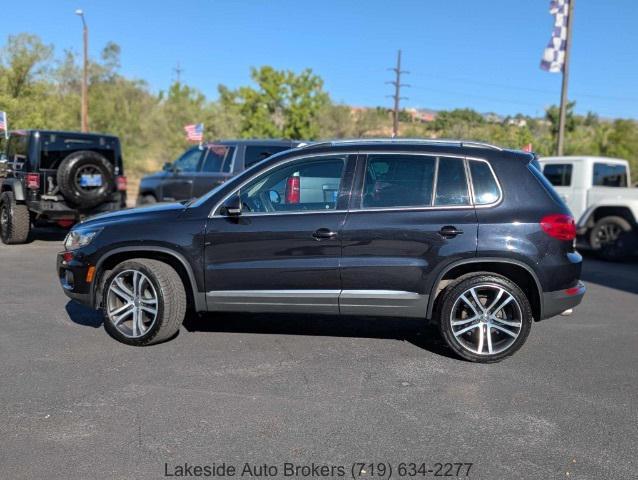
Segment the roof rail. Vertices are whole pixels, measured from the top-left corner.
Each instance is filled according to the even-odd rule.
[[[492,144],[482,142],[461,140],[445,139],[432,139],[410,138],[362,138],[358,139],[342,139],[303,143],[296,148],[304,148],[328,145],[335,146],[347,144],[366,143],[389,143],[400,144],[404,143],[432,145],[445,145],[462,147],[483,148],[487,148],[502,151],[502,148]]]

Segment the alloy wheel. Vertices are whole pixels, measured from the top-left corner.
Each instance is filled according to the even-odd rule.
[[[452,308],[449,320],[454,337],[458,344],[473,354],[484,355],[494,355],[505,351],[513,345],[521,333],[522,327],[522,310],[514,296],[501,286],[489,284],[473,286],[461,294],[456,300]]]
[[[155,288],[147,276],[138,270],[124,270],[112,279],[108,289],[106,305],[106,312],[109,319],[118,331],[129,338],[139,338],[146,334],[153,326],[157,320],[159,299]]]
[[[596,241],[598,244],[598,246],[609,244],[613,244],[619,237],[622,232],[620,226],[614,223],[606,223],[601,225],[596,233]]]

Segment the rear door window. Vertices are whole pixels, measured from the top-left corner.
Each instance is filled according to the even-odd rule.
[[[362,199],[362,208],[409,207],[432,206],[432,198],[436,158],[420,155],[388,154],[390,155],[369,155],[366,168]]]
[[[628,183],[627,176],[627,170],[624,165],[616,164],[612,164],[594,163],[593,182],[593,186],[618,187],[627,187]]]
[[[448,158],[443,157],[439,159],[436,188],[435,206],[458,206],[469,205],[470,201],[464,159]]]
[[[543,169],[543,173],[545,176],[553,186],[570,186],[571,184],[572,172],[573,168],[572,164],[546,164]]]
[[[245,151],[245,160],[244,164],[246,169],[255,164],[275,154],[289,149],[289,147],[285,146],[277,146],[255,145],[247,145]]]
[[[235,147],[224,145],[209,145],[206,147],[206,151],[201,171],[211,173],[229,173],[232,169],[232,163]]]

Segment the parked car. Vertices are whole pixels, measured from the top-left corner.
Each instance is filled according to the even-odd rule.
[[[68,227],[89,215],[124,208],[126,204],[126,182],[119,139],[111,135],[41,130],[10,131],[8,140],[3,142],[0,157],[0,236],[5,244],[16,244],[26,242],[33,223],[56,223]]]
[[[244,170],[276,153],[295,147],[299,142],[284,140],[227,140],[208,143],[188,149],[175,161],[164,165],[163,171],[142,178],[137,204],[141,205],[150,204],[158,202],[190,200],[201,196],[213,188],[231,178]]]
[[[437,141],[362,140],[318,143],[277,154],[216,188],[194,202],[165,204],[97,216],[73,228],[65,240],[65,251],[58,255],[57,270],[63,289],[70,298],[103,310],[105,329],[116,339],[132,345],[147,345],[169,339],[177,333],[188,307],[198,312],[234,311],[308,313],[410,317],[438,323],[444,340],[457,355],[475,362],[495,362],[517,351],[525,341],[533,321],[552,317],[579,304],[586,290],[580,279],[582,257],[574,250],[575,224],[566,206],[540,171],[534,155],[471,142]],[[282,185],[303,185],[308,177],[326,179],[328,193],[303,197],[278,193]]]
[[[638,189],[629,187],[631,180],[629,164],[626,160],[601,157],[575,156],[567,157],[547,157],[539,159],[545,175],[565,202],[577,219],[578,247],[594,250],[600,257],[610,260],[617,260],[638,251]]]

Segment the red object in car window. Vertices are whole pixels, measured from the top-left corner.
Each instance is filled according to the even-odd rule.
[[[285,193],[285,204],[295,204],[300,203],[300,176],[292,176],[287,179]]]

